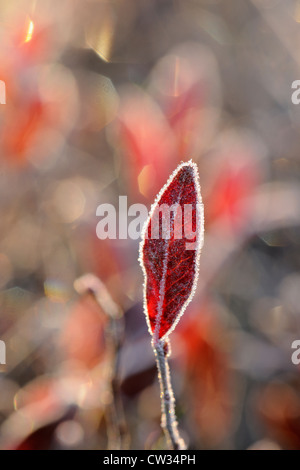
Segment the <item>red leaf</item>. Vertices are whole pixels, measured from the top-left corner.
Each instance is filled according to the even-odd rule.
[[[129,89],[122,99],[119,115],[120,119],[119,135],[123,151],[129,161],[126,160],[126,173],[129,179],[129,184],[130,190],[135,199],[142,195],[151,200],[164,182],[163,175],[171,170],[171,164],[176,152],[174,136],[165,117],[157,105],[147,94],[140,91]],[[152,176],[146,178],[146,184],[141,183],[141,179],[142,171],[146,172]],[[131,171],[127,171],[128,166]],[[141,193],[134,195],[135,192]]]
[[[158,195],[151,209],[148,220],[144,226],[140,248],[140,262],[144,272],[144,307],[150,333],[153,335],[154,343],[160,339],[167,336],[175,327],[180,317],[184,312],[194,293],[198,276],[198,269],[200,252],[203,242],[204,220],[197,166],[191,161],[178,166]],[[190,209],[190,216],[187,214]]]

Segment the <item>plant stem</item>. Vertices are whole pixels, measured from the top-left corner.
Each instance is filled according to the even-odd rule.
[[[119,380],[119,374],[120,352],[123,339],[124,328],[123,317],[123,313],[117,304],[114,302],[105,286],[99,278],[92,274],[85,274],[76,280],[74,286],[77,291],[80,295],[91,295],[94,300],[97,304],[101,313],[105,315],[109,320],[105,330],[106,348],[110,363],[110,373],[108,379],[108,389],[111,394],[112,398],[107,405],[105,414],[107,422],[108,443],[107,448],[111,450],[128,450],[130,440],[125,419],[123,405],[120,393]]]
[[[186,445],[184,441],[180,436],[175,412],[175,400],[170,378],[170,371],[167,359],[168,354],[167,352],[169,344],[168,341],[157,340],[153,346],[155,354],[158,371],[158,376],[160,384],[161,408],[162,413],[161,424],[169,444],[172,450],[186,450]]]

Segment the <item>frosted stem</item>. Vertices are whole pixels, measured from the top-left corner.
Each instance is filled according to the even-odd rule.
[[[177,421],[175,411],[175,401],[170,378],[170,371],[167,359],[167,354],[166,350],[168,347],[168,341],[166,342],[159,340],[152,345],[155,353],[158,371],[158,375],[160,384],[161,408],[162,414],[161,423],[162,429],[163,429],[170,447],[174,450],[186,450],[186,444],[179,434]]]

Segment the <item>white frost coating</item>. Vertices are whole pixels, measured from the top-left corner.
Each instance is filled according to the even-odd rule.
[[[170,328],[160,340],[160,341],[164,341],[173,330],[192,299],[195,293],[199,275],[199,271],[200,255],[204,240],[204,207],[202,202],[198,169],[196,164],[191,159],[190,161],[181,163],[170,176],[167,182],[161,189],[152,205],[147,219],[143,227],[141,234],[142,241],[141,239],[139,250],[139,262],[142,268],[144,276],[144,300],[143,305],[149,332],[153,337],[154,342],[158,340],[158,333],[155,327],[154,336],[152,332],[147,307],[147,294],[146,290],[147,282],[147,274],[143,259],[143,250],[146,237],[147,229],[153,214],[161,198],[180,170],[185,166],[192,168],[197,197],[196,209],[197,213],[196,216],[197,228],[196,245],[195,272],[191,292],[178,314],[176,319]],[[163,263],[163,271],[160,288],[160,298],[158,307],[163,305],[163,298],[162,296],[166,280],[167,264],[168,257],[166,256]],[[157,313],[161,319],[162,311]],[[155,324],[159,325],[160,321]]]

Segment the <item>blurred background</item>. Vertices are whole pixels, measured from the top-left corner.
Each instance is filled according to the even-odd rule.
[[[170,364],[180,430],[190,449],[300,449],[300,368],[291,362],[293,340],[300,339],[300,108],[291,103],[291,83],[300,78],[300,1],[290,0],[106,0],[0,0],[0,78],[6,84],[6,104],[0,104],[0,339],[6,343],[6,364],[0,367],[0,449],[163,449],[166,444],[160,428],[160,399],[156,370],[142,305],[142,273],[137,260],[139,240],[99,240],[96,235],[96,208],[105,202],[118,206],[119,195],[128,195],[128,204],[144,203],[149,209],[153,199],[179,162],[192,159],[198,164],[205,209],[205,241],[201,257],[199,284],[195,298],[171,336],[172,353]]]

